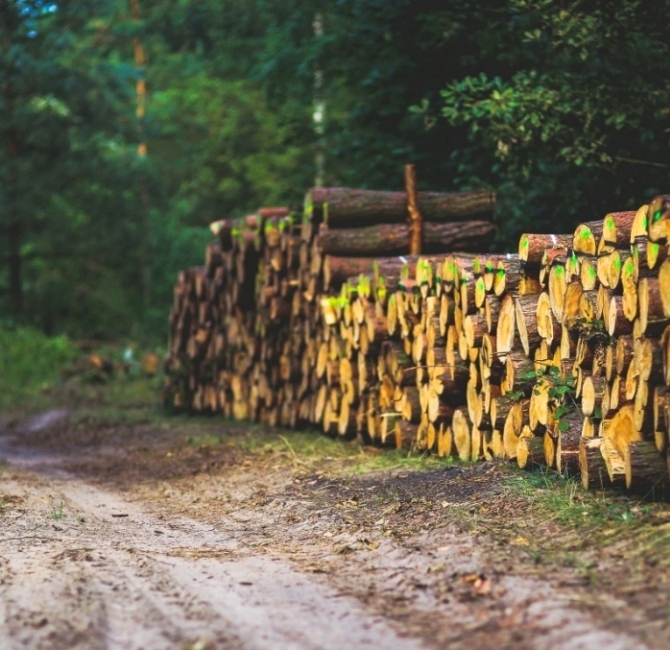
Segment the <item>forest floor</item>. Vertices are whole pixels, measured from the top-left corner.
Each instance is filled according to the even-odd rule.
[[[670,648],[670,505],[639,502],[615,493],[586,494],[577,483],[547,472],[523,473],[501,462],[464,465],[370,448],[309,433],[278,431],[211,418],[171,417],[159,411],[156,394],[136,381],[75,389],[52,396],[50,406],[5,415],[0,436],[0,641],[2,649],[266,649],[447,648],[607,649]]]

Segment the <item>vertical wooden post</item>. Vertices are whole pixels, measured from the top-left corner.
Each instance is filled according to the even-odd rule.
[[[418,205],[416,186],[416,173],[414,165],[409,164],[405,166],[405,187],[407,196],[408,212],[410,255],[420,255],[422,251],[423,233],[423,220]]]

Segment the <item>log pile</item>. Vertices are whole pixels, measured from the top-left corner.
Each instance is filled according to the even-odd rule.
[[[168,399],[176,406],[289,427],[314,426],[331,435],[358,436],[369,442],[473,460],[507,458],[523,468],[544,465],[581,478],[586,488],[617,486],[664,495],[669,482],[667,456],[670,421],[670,373],[670,197],[659,197],[635,211],[613,213],[561,235],[523,234],[516,254],[484,254],[492,235],[493,196],[486,192],[416,195],[416,207],[422,216],[422,255],[410,255],[412,231],[407,194],[328,188],[308,191],[303,210],[266,209],[239,221],[213,224],[219,240],[208,247],[205,266],[183,272],[176,287],[168,362]]]

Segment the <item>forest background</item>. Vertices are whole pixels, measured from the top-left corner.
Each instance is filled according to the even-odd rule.
[[[107,342],[127,338],[153,345],[165,342],[172,287],[179,269],[201,263],[210,221],[252,212],[259,206],[299,203],[315,179],[317,158],[324,157],[323,184],[401,190],[403,164],[416,163],[421,189],[462,190],[482,185],[498,192],[496,250],[515,250],[520,231],[570,232],[579,221],[600,218],[608,211],[634,208],[670,187],[670,101],[669,2],[656,0],[508,0],[488,3],[463,0],[171,0],[0,0],[0,316],[5,328]],[[146,86],[143,114],[138,115],[138,88]]]

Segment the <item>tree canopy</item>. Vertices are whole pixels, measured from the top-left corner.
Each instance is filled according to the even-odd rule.
[[[316,154],[324,155],[324,184],[400,190],[404,163],[416,163],[420,188],[450,190],[486,185],[499,195],[497,249],[511,249],[522,230],[570,231],[578,221],[599,218],[607,211],[635,207],[670,186],[670,59],[665,31],[670,18],[670,3],[647,0],[508,0],[502,3],[476,3],[465,0],[318,0],[310,4],[287,0],[182,0],[168,4],[151,0],[0,0],[0,314],[77,337],[161,337],[176,270],[200,262],[208,224],[218,218],[241,215],[263,205],[298,202],[314,180]],[[146,114],[137,116],[137,80],[147,80]],[[315,100],[324,114],[321,131],[314,128]],[[133,51],[140,43],[147,63],[139,65]],[[146,156],[137,153],[140,142],[146,143]]]

